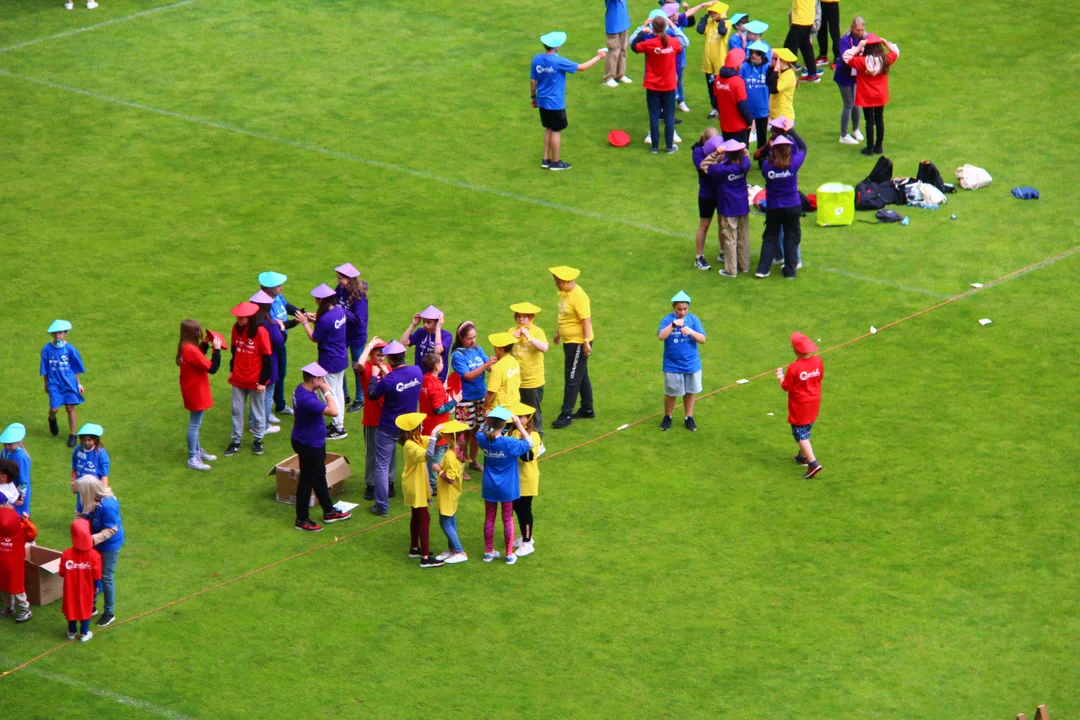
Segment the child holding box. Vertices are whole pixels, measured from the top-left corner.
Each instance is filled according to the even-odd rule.
[[[0,507],[0,619],[14,614],[16,623],[23,623],[33,617],[25,591],[25,544],[36,540],[37,530],[28,518],[22,518],[9,506]]]

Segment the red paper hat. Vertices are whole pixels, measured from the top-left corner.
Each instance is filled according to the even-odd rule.
[[[247,301],[245,301],[232,308],[230,312],[237,317],[250,317],[259,311],[259,306],[254,303]]]
[[[817,351],[818,349],[817,345],[808,337],[801,333],[793,333],[790,339],[794,350],[800,353],[812,353]]]
[[[868,45],[874,44],[878,44],[882,42],[882,38],[873,33],[868,33],[865,39],[865,44]]]
[[[621,130],[613,130],[608,135],[607,139],[610,144],[615,147],[624,147],[629,145],[631,139],[628,133]]]

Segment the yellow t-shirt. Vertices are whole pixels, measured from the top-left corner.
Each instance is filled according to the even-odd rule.
[[[443,516],[454,516],[457,511],[459,497],[462,491],[463,473],[463,468],[462,464],[452,450],[448,448],[440,464],[443,471],[437,478],[437,497],[439,514]],[[453,483],[448,483],[442,476],[443,472]]]
[[[789,68],[778,75],[777,83],[777,94],[770,94],[769,119],[773,119],[782,116],[794,121],[795,117],[793,101],[797,80],[793,69]]]
[[[402,472],[401,482],[404,494],[405,505],[411,508],[427,507],[427,501],[430,495],[430,487],[426,461],[426,450],[430,440],[427,436],[421,436],[421,445],[411,440],[406,441],[404,447],[404,468]]]
[[[521,370],[518,361],[511,353],[498,360],[491,369],[487,386],[487,390],[495,393],[494,403],[492,407],[501,405],[505,407],[520,401]]]
[[[518,466],[519,472],[520,496],[538,496],[538,487],[539,475],[538,460],[544,449],[540,435],[535,431],[530,433],[530,437],[533,443],[533,457],[532,461],[526,461],[524,456],[520,456]],[[520,432],[516,430],[511,434],[517,438],[521,437]]]
[[[816,4],[815,0],[792,0],[792,10],[791,21],[793,25],[811,26],[814,24],[816,12]]]
[[[544,354],[535,348],[531,342],[523,337],[519,337],[512,350],[514,357],[518,360],[521,372],[520,387],[528,389],[541,387],[545,384],[544,365]],[[543,330],[535,324],[531,324],[527,328],[530,336],[542,342],[547,342],[547,337]],[[511,334],[521,326],[511,327],[507,332]]]
[[[583,321],[591,318],[591,307],[589,298],[583,289],[577,285],[568,292],[558,292],[558,330],[564,343],[581,344],[587,340],[591,342],[595,337],[584,338]]]
[[[725,64],[729,44],[728,40],[731,36],[730,24],[725,17],[724,21],[729,32],[725,35],[720,35],[718,31],[719,23],[713,14],[709,14],[705,30],[705,43],[701,71],[707,74],[717,75]]]

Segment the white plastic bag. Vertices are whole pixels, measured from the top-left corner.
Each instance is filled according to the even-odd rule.
[[[973,190],[982,188],[990,185],[992,181],[991,175],[984,169],[968,164],[966,164],[955,171],[956,178],[963,189]]]

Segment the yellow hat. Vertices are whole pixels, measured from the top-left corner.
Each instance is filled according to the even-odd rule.
[[[564,281],[574,281],[580,274],[580,270],[566,266],[549,267],[549,271],[557,278]]]
[[[521,402],[518,402],[511,405],[507,408],[513,415],[521,417],[526,417],[531,415],[535,412],[535,408]]]
[[[774,55],[785,62],[793,63],[797,61],[797,56],[788,49],[783,47],[773,48]]]
[[[411,431],[419,427],[426,418],[426,414],[417,412],[415,413],[406,413],[398,416],[395,421],[398,428],[405,431]]]
[[[466,423],[454,420],[443,424],[440,432],[443,434],[453,434],[466,431],[470,428]]]
[[[724,15],[730,7],[728,5],[722,2],[715,2],[707,8],[707,12],[716,13],[720,15]]]
[[[504,332],[489,334],[488,339],[490,344],[495,347],[504,347],[516,344],[516,339],[510,333]]]
[[[541,308],[529,302],[524,302],[511,305],[510,308],[514,313],[523,314],[537,314],[541,312]]]

